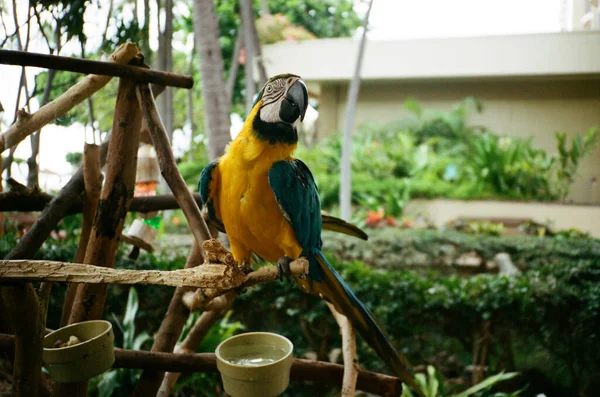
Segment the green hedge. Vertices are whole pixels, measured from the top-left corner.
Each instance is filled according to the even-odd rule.
[[[591,264],[600,262],[600,240],[577,238],[543,238],[532,236],[498,236],[476,235],[450,231],[422,230],[406,230],[395,228],[384,228],[380,229],[366,229],[370,240],[364,241],[334,233],[327,232],[324,238],[324,249],[330,252],[337,261],[344,262],[360,261],[381,269],[436,268],[452,270],[451,263],[462,254],[473,251],[479,253],[485,260],[492,260],[497,253],[504,252],[510,254],[513,263],[523,270],[538,268],[542,266],[559,263],[570,266],[575,266],[580,263]]]
[[[600,345],[597,331],[600,327],[600,244],[593,240],[569,240],[475,236],[456,233],[384,229],[371,232],[370,255],[359,241],[326,235],[325,247],[337,258],[361,254],[370,263],[383,267],[387,261],[395,263],[386,270],[373,268],[352,260],[333,263],[357,294],[374,313],[394,342],[415,365],[434,364],[447,379],[465,375],[465,367],[472,363],[473,340],[486,321],[490,322],[491,337],[487,362],[490,374],[506,369],[522,371],[521,385],[529,384],[525,397],[544,392],[547,396],[596,395],[600,392]],[[267,330],[288,336],[295,345],[297,357],[311,351],[326,361],[331,350],[340,346],[339,331],[323,301],[305,294],[287,282],[276,282],[247,290],[235,303],[230,321],[241,321],[246,331]],[[408,260],[403,251],[414,250],[434,258],[451,245],[458,253],[476,249],[488,258],[500,251],[509,252],[517,264],[527,264],[528,271],[514,279],[487,274],[472,277],[444,276],[439,271],[415,272],[403,271]],[[156,332],[169,302],[173,288],[139,286],[140,308],[137,319],[138,331]],[[158,258],[143,253],[136,262],[126,259],[126,250],[121,249],[116,265],[123,268],[154,269],[182,268],[184,257]],[[49,240],[36,257],[70,262],[75,249],[75,242]],[[112,285],[105,313],[108,320],[123,314],[128,289]],[[333,392],[328,386],[293,383],[286,396],[323,396]],[[359,338],[359,359],[363,367],[374,371],[387,372],[381,361]],[[48,326],[55,327],[58,323],[63,289],[58,287],[53,290]],[[0,240],[0,256],[4,257],[16,241],[10,237]]]
[[[581,395],[599,395],[600,342],[597,332],[600,328],[600,264],[583,261],[576,265],[550,264],[514,278],[486,275],[464,278],[456,276],[446,277],[433,273],[424,275],[408,272],[374,270],[360,263],[334,264],[360,298],[375,314],[394,342],[409,358],[413,364],[434,363],[447,378],[465,375],[464,368],[472,363],[473,340],[486,321],[491,323],[491,340],[486,364],[490,374],[506,369],[524,372],[520,386],[530,384],[524,396],[532,396],[543,392],[549,395],[573,396],[587,388]],[[287,283],[271,283],[248,291],[236,300],[233,316],[247,326],[247,331],[264,330],[281,333],[291,339],[298,354],[312,351],[324,360],[332,349],[341,345],[338,330],[324,302],[307,295]],[[362,341],[358,350],[361,366],[375,371],[387,372],[382,363]],[[313,391],[314,395],[323,395],[324,391]]]

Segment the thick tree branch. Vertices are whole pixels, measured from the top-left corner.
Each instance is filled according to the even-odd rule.
[[[243,284],[247,280],[244,272],[236,266],[229,266],[222,264],[205,264],[194,268],[169,271],[149,270],[138,270],[116,269],[100,266],[44,260],[0,260],[0,279],[4,282],[34,282],[39,281],[62,282],[71,282],[91,284],[124,284],[128,285],[141,284],[148,284],[180,287],[213,288],[220,290],[230,290]]]
[[[153,83],[161,85],[185,88],[189,89],[193,87],[193,80],[191,77],[168,72],[147,69],[143,67],[77,58],[69,57],[0,49],[0,64],[28,66],[67,71],[87,74],[107,76],[126,78],[141,83]]]
[[[331,303],[327,303],[328,306],[340,328],[340,332],[342,337],[342,347],[344,363],[344,371],[342,388],[341,393],[341,397],[354,397],[359,370],[356,351],[356,339],[354,330],[351,323],[347,317],[337,311]]]
[[[162,175],[168,184],[183,211],[190,228],[198,245],[211,238],[210,232],[200,212],[199,206],[194,200],[192,195],[178,169],[172,152],[170,149],[170,143],[159,115],[156,109],[156,105],[149,86],[145,85],[137,85],[137,96],[142,113],[155,148]]]
[[[116,253],[130,202],[132,198],[135,181],[139,136],[141,125],[141,115],[138,103],[135,97],[135,83],[121,78],[116,102],[112,132],[109,143],[106,172],[106,179],[98,206],[90,241],[87,248],[84,263],[100,266],[114,267]],[[106,297],[107,285],[81,285],[78,289],[70,318],[69,323],[101,318]]]

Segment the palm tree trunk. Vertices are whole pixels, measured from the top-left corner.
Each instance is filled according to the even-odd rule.
[[[202,92],[205,116],[205,126],[208,136],[208,152],[211,162],[223,154],[225,147],[230,139],[230,124],[228,104],[224,80],[224,66],[219,41],[218,22],[214,2],[210,0],[194,0],[194,28],[200,61],[202,85]]]

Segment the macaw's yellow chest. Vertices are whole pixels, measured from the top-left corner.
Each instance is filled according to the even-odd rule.
[[[268,180],[268,172],[274,162],[281,159],[266,148],[259,156],[249,156],[247,150],[245,157],[231,152],[237,148],[232,147],[227,155],[222,157],[219,162],[219,170],[221,177],[219,200],[222,220],[232,247],[232,251],[238,262],[249,262],[251,252],[270,262],[276,262],[281,256],[286,255],[297,258],[302,250],[297,243],[292,229],[284,218]]]

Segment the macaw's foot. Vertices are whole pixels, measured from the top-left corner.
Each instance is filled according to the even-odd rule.
[[[284,277],[291,283],[290,279],[292,275],[290,264],[294,261],[292,258],[288,256],[283,256],[278,260],[277,265],[279,277],[280,280],[283,280],[283,276]]]
[[[251,266],[246,264],[244,261],[240,267],[240,269],[247,275],[254,271],[253,270]]]

